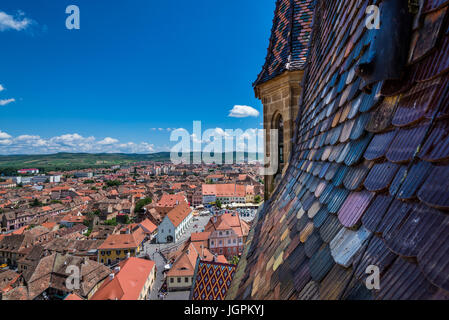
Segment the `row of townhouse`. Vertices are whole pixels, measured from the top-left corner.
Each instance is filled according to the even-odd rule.
[[[217,200],[226,205],[233,203],[249,203],[254,201],[254,187],[249,185],[229,184],[202,184],[202,199],[203,204],[208,204],[216,202]]]

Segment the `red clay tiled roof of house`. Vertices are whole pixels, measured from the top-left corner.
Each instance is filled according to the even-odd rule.
[[[104,242],[99,248],[100,249],[123,249],[134,248],[138,247],[138,245],[135,240],[132,234],[110,234]]]
[[[243,185],[231,184],[203,184],[202,187],[202,191],[203,195],[215,195],[218,197],[245,197],[245,186]]]
[[[72,223],[83,223],[87,218],[86,216],[82,216],[66,215],[62,220],[62,221],[66,221]]]
[[[157,204],[157,206],[162,207],[174,207],[178,204],[182,203],[183,202],[187,203],[186,197],[185,197],[184,193],[177,193],[177,194],[170,195],[172,194],[163,194],[161,198]]]
[[[201,241],[208,240],[211,232],[201,232],[199,233],[192,233],[191,236],[191,241],[193,242],[197,241]]]
[[[7,271],[0,272],[0,292],[4,293],[9,291],[13,289],[12,285],[20,278],[20,274],[17,273],[11,270],[5,270]]]
[[[218,255],[216,261],[214,262],[220,263],[227,264],[228,262],[225,256],[223,255]]]
[[[182,202],[182,203],[178,205],[168,212],[167,216],[176,228],[192,211],[190,207],[186,202]]]
[[[140,224],[144,229],[151,233],[153,233],[157,228],[157,226],[148,219],[144,219]]]
[[[250,227],[244,220],[240,219],[240,215],[227,213],[217,217],[216,222],[213,217],[206,226],[205,229],[206,231],[211,232],[215,230],[228,230],[232,229],[240,237],[248,235]]]
[[[50,190],[52,191],[65,191],[70,190],[70,187],[66,186],[58,186],[60,187],[55,187]]]
[[[113,279],[107,278],[90,300],[138,300],[143,288],[155,265],[153,261],[133,257],[119,263],[120,271],[115,274]]]
[[[180,189],[182,187],[182,183],[175,183],[172,185],[172,189]]]
[[[215,175],[210,175],[205,178],[207,179],[217,179],[224,178],[224,175],[218,174],[213,174]]]
[[[2,296],[3,300],[18,301],[23,301],[28,300],[28,291],[26,287],[24,286],[20,286],[11,290]]]
[[[171,269],[167,273],[167,277],[186,276],[193,276],[197,258],[199,254],[197,250],[193,244],[189,244],[187,250],[182,253],[179,257],[173,264]]]
[[[64,300],[70,301],[74,301],[85,300],[82,298],[78,295],[74,293],[72,293],[68,295]]]
[[[144,241],[145,235],[142,229],[138,227],[133,233],[125,234],[110,234],[107,238],[99,248],[100,249],[121,249],[136,248]]]
[[[27,227],[28,226],[24,226],[12,232],[13,235],[20,235],[24,233]]]
[[[54,222],[46,222],[44,223],[43,223],[40,225],[50,230],[54,228],[57,224]]]

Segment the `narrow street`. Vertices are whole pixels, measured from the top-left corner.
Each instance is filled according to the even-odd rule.
[[[160,251],[175,247],[176,249],[190,238],[191,234],[197,232],[202,232],[204,228],[210,219],[210,216],[205,216],[203,217],[195,217],[199,220],[195,221],[192,221],[191,225],[190,225],[177,243],[159,244],[152,244],[148,242],[144,244],[144,254],[154,261],[156,265],[157,271],[155,282],[152,290],[150,294],[150,300],[159,300],[158,295],[159,291],[163,284],[164,278],[163,272],[166,264],[168,263],[163,256]],[[179,296],[185,298],[185,294],[180,295],[178,294],[173,295],[169,292],[168,300],[178,300]]]

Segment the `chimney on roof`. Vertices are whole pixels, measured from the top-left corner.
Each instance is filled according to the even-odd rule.
[[[109,275],[109,279],[112,280],[114,279],[115,275],[116,274],[112,273]]]
[[[114,272],[116,273],[120,272],[120,266],[118,266],[114,268]]]
[[[127,253],[127,257],[129,260],[130,256],[130,252]]]

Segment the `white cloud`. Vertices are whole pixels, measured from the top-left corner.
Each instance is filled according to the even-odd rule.
[[[0,140],[0,145],[8,145],[12,144],[12,141],[10,140]]]
[[[119,140],[109,137],[108,137],[104,139],[103,140],[98,142],[99,144],[104,145],[110,145],[115,144],[119,142]]]
[[[24,30],[29,27],[32,22],[33,21],[25,17],[23,12],[19,12],[19,14],[15,16],[10,15],[2,11],[0,11],[0,31],[13,30],[20,31]]]
[[[6,139],[10,139],[11,137],[10,135],[5,132],[2,132],[0,129],[0,140]]]
[[[15,100],[14,98],[10,98],[12,99],[8,99],[0,100],[0,106],[4,106],[9,104],[16,101]]]
[[[255,109],[253,107],[240,105],[235,105],[229,114],[229,117],[239,118],[254,117],[258,117],[260,113]]]
[[[0,92],[6,89],[0,84]]]
[[[172,128],[150,128],[151,131],[157,131],[162,132],[166,131],[169,132],[176,129]]]
[[[138,143],[131,142],[125,143],[119,143],[118,139],[107,137],[101,140],[94,137],[84,137],[78,133],[66,134],[46,139],[36,135],[21,135],[13,138],[9,134],[0,131],[0,154],[45,154],[62,152],[87,153],[149,153],[154,152],[154,145],[146,142]]]

